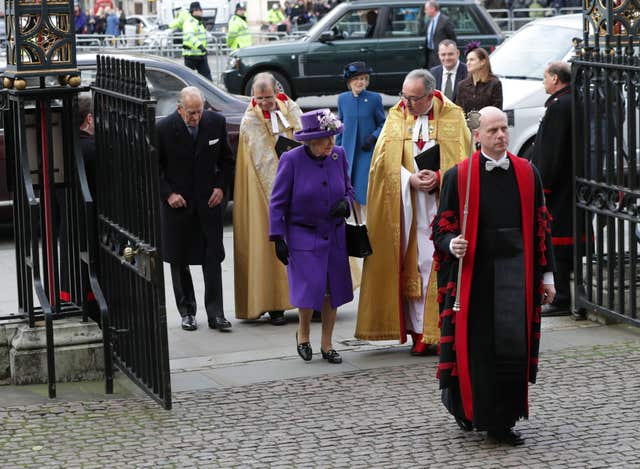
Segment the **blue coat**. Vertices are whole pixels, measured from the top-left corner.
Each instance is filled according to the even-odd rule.
[[[351,275],[346,245],[345,218],[334,218],[329,215],[330,208],[341,199],[352,200],[353,191],[348,174],[348,165],[343,148],[334,147],[332,155],[323,160],[316,159],[309,155],[304,145],[283,154],[280,159],[271,195],[269,212],[270,222],[270,240],[284,238],[289,248],[289,263],[287,267],[291,304],[297,307],[321,310],[325,294],[329,289],[332,307],[334,308],[353,300]]]
[[[106,29],[105,33],[108,35],[118,36],[120,34],[119,27],[119,19],[115,14],[111,14],[107,16],[106,23]]]
[[[369,173],[373,150],[373,145],[370,150],[366,151],[361,148],[370,135],[377,139],[385,120],[385,115],[380,94],[365,90],[356,98],[351,91],[340,93],[338,100],[338,117],[344,124],[344,132],[336,138],[336,144],[344,147],[350,167],[350,174],[355,193],[355,200],[361,204],[366,204]]]

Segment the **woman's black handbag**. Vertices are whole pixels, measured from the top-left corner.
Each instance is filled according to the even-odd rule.
[[[356,225],[346,224],[346,239],[348,255],[352,257],[364,258],[372,254],[372,248],[369,239],[366,225],[358,223],[357,215],[352,205],[352,210]]]

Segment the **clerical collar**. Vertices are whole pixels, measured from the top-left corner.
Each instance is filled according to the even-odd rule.
[[[481,152],[482,156],[487,160],[491,160],[496,162],[497,165],[507,158],[507,152],[504,153],[500,158],[496,160],[493,158],[492,158]]]

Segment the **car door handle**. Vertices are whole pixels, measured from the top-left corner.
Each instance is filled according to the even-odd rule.
[[[360,51],[362,53],[369,52],[371,51],[367,48],[361,48]]]
[[[424,49],[424,45],[420,45],[418,48],[418,50],[423,50]]]

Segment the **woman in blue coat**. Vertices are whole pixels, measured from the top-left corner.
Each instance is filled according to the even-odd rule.
[[[347,65],[344,70],[343,75],[350,90],[339,95],[338,104],[338,117],[344,124],[344,133],[337,137],[336,144],[344,147],[350,167],[350,176],[355,191],[356,205],[354,209],[358,211],[359,221],[363,221],[367,196],[368,179],[373,150],[376,142],[385,120],[385,116],[381,95],[366,90],[372,70],[366,66],[365,62],[354,62]]]
[[[350,214],[350,204],[353,199],[353,190],[349,178],[347,160],[343,149],[335,146],[334,136],[342,131],[342,124],[327,108],[302,114],[301,119],[302,130],[294,133],[294,137],[305,144],[282,154],[280,159],[271,195],[269,212],[270,224],[270,240],[275,241],[276,256],[287,268],[291,304],[299,308],[300,318],[297,334],[297,351],[305,361],[312,360],[312,349],[309,341],[311,317],[314,309],[322,312],[322,331],[321,348],[322,356],[331,363],[341,363],[341,358],[332,345],[332,334],[336,316],[337,307],[351,301],[353,297],[351,276],[346,244],[345,220]]]

